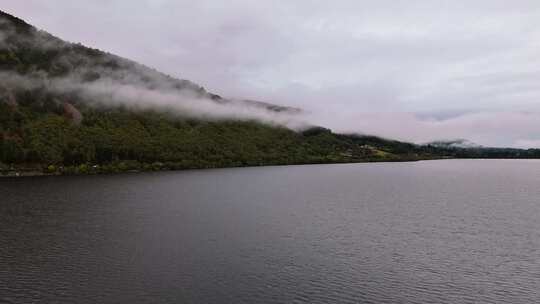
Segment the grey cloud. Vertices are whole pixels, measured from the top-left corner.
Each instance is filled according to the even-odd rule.
[[[510,111],[506,112],[492,112],[470,113],[443,120],[420,118],[415,113],[393,113],[389,112],[375,113],[353,113],[341,116],[339,121],[335,120],[327,122],[333,124],[335,129],[345,132],[354,132],[359,128],[367,134],[374,134],[384,137],[405,140],[412,140],[419,143],[424,143],[439,140],[450,140],[466,138],[474,143],[486,146],[504,146],[528,148],[524,143],[536,143],[540,138],[538,131],[540,127],[540,113],[515,112]],[[324,121],[326,117],[314,117],[318,120]]]
[[[63,38],[106,50],[143,63],[178,77],[192,80],[221,95],[301,106],[311,113],[313,121],[338,130],[371,133],[418,142],[431,139],[466,138],[484,145],[533,145],[540,135],[539,127],[534,121],[540,112],[540,91],[537,84],[540,79],[540,4],[537,0],[477,0],[431,1],[427,0],[329,1],[318,0],[278,1],[254,1],[242,0],[220,1],[197,1],[147,0],[134,2],[126,0],[101,1],[35,0],[22,1],[6,0],[2,8]]]

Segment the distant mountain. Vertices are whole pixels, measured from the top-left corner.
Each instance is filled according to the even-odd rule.
[[[467,157],[468,149],[453,149],[455,145],[417,145],[367,136],[335,134],[328,129],[306,125],[301,119],[302,110],[258,101],[223,98],[190,81],[177,79],[127,59],[98,50],[64,41],[32,26],[20,19],[0,11],[0,172],[11,174],[15,172],[80,173],[97,173],[127,171],[265,165],[412,160],[448,157]],[[473,157],[482,156],[482,150],[475,149]],[[533,157],[532,150],[519,156]]]

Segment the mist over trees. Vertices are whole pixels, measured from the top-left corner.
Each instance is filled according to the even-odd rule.
[[[37,29],[10,15],[0,12],[0,171],[5,171],[12,166],[38,168],[51,172],[77,173],[240,166],[397,160],[409,160],[444,157],[539,157],[538,150],[491,150],[429,145],[423,146],[366,136],[333,134],[330,130],[313,126],[302,120],[302,110],[255,101],[227,99],[209,92],[188,80],[179,80],[129,60],[78,44],[68,43]]]
[[[303,133],[289,129],[287,123],[295,119],[301,110],[253,101],[229,100],[208,92],[203,88],[187,80],[178,80],[128,60],[77,44],[68,43],[36,29],[14,17],[2,13],[0,25],[2,36],[0,47],[0,162],[7,164],[40,164],[46,168],[71,167],[77,168],[81,165],[113,166],[109,170],[133,168],[148,166],[174,168],[199,168],[233,166],[357,161],[369,158],[392,158],[391,151],[382,153],[372,146],[368,147],[359,138],[336,135],[323,129],[309,129]]]

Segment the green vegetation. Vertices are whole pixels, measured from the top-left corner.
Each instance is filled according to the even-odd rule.
[[[339,135],[323,128],[312,128],[303,132],[297,132],[284,127],[267,125],[256,121],[210,120],[194,119],[180,113],[170,114],[162,110],[151,111],[131,108],[119,105],[104,107],[108,100],[97,100],[79,89],[104,78],[110,83],[131,86],[154,92],[163,91],[189,95],[223,104],[230,102],[186,80],[178,80],[128,60],[77,44],[68,43],[36,29],[17,18],[0,12],[0,31],[3,40],[0,46],[0,111],[0,171],[37,171],[49,174],[78,174],[152,170],[322,163],[416,159],[430,157],[414,145],[368,137]],[[242,101],[244,106],[263,108],[276,113],[297,113],[298,110],[255,101]],[[65,83],[77,85],[59,90],[59,85]]]
[[[186,113],[173,114],[157,109],[152,111],[126,107],[119,103],[114,106],[104,106],[113,93],[90,95],[82,89],[102,79],[119,86],[126,85],[151,92],[165,91],[169,94],[188,94],[193,98],[205,99],[223,105],[231,102],[187,80],[179,80],[128,60],[77,44],[71,44],[38,30],[21,20],[0,11],[0,173],[5,174],[16,172],[41,172],[45,174],[82,174],[200,168],[378,161],[397,161],[452,157],[530,158],[540,156],[540,150],[468,148],[436,145],[422,146],[368,136],[334,134],[328,129],[315,127],[299,132],[282,127],[249,120],[206,120],[190,118]],[[255,107],[276,113],[296,113],[300,110],[254,101],[241,101],[247,107]]]
[[[4,114],[0,121],[0,126],[3,135],[0,139],[0,162],[41,168],[45,173],[90,173],[174,169],[321,163],[413,159],[423,157],[421,149],[411,144],[381,140],[373,137],[350,136],[334,134],[324,128],[313,128],[299,133],[283,127],[270,126],[253,121],[205,121],[170,116],[164,113],[148,111],[131,111],[119,109],[96,109],[82,105],[78,106],[84,118],[79,126],[62,114],[55,113],[55,109],[33,111],[31,105],[11,108],[5,103],[0,103],[0,113]]]

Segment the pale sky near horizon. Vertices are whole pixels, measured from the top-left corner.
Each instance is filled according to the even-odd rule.
[[[425,0],[335,0],[258,1],[110,0],[79,1],[57,0],[3,0],[1,9],[65,40],[78,42],[132,59],[177,77],[195,81],[211,91],[227,97],[243,98],[301,107],[311,112],[320,124],[342,132],[358,132],[417,142],[463,138],[488,146],[540,147],[540,1],[466,0],[439,1]]]

